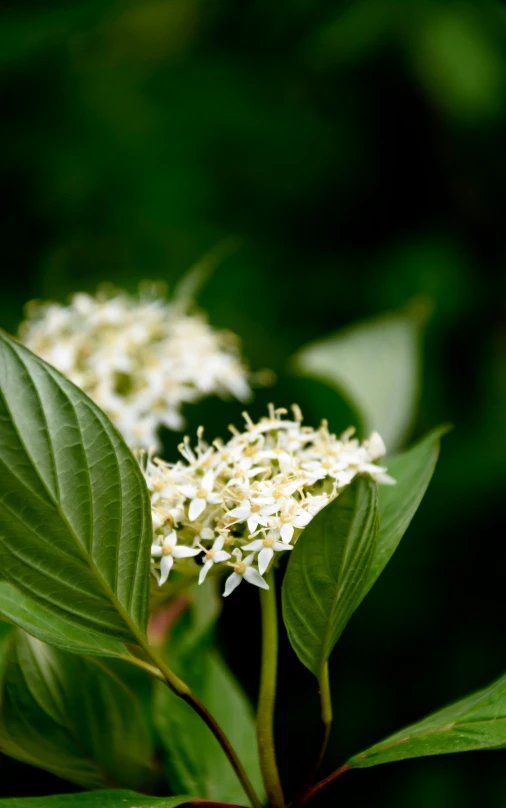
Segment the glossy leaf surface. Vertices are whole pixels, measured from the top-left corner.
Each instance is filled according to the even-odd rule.
[[[367,767],[409,758],[477,750],[500,748],[506,746],[506,675],[492,685],[441,710],[391,736],[351,759],[347,764],[352,767]]]
[[[362,597],[364,587],[375,550],[378,530],[378,496],[376,484],[370,478],[360,477],[352,482],[339,497],[320,511],[300,535],[289,559],[282,590],[283,617],[290,641],[301,662],[318,677],[340,635]]]
[[[385,461],[389,473],[396,481],[395,486],[379,485],[378,493],[380,526],[376,547],[362,597],[370,590],[394,553],[418,508],[430,482],[438,459],[440,447],[440,439],[450,428],[443,426],[432,431],[423,439],[408,450]]]
[[[56,371],[4,334],[0,334],[0,565],[2,576],[24,596],[41,607],[40,620],[47,614],[61,622],[51,641],[57,644],[61,641],[62,623],[66,623],[64,648],[73,642],[87,652],[97,653],[97,634],[114,640],[113,646],[100,652],[117,653],[117,642],[135,642],[136,636],[145,632],[148,605],[150,525],[149,503],[143,476],[133,456],[103,413],[77,388]],[[20,599],[13,607],[10,617],[24,608],[27,602]],[[82,640],[88,631],[91,638],[89,646]]]
[[[380,433],[390,451],[400,446],[405,438],[413,420],[417,403],[420,371],[420,327],[417,313],[393,313],[362,322],[303,347],[296,355],[293,361],[296,372],[319,379],[336,388],[353,404],[361,418],[363,430],[367,433],[375,429]]]

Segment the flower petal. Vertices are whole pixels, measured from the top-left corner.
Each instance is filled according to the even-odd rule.
[[[184,485],[182,486],[178,486],[178,491],[182,493],[185,497],[189,499],[193,499],[196,495],[197,490],[196,486],[192,485]]]
[[[252,514],[247,520],[247,524],[250,534],[254,532],[259,522],[258,515],[256,514]]]
[[[213,563],[220,563],[230,558],[232,556],[227,552],[222,550],[215,552],[213,559]]]
[[[290,543],[293,537],[294,532],[294,528],[292,524],[284,524],[281,528],[280,533],[282,541],[286,544]]]
[[[208,471],[202,479],[201,483],[201,487],[207,491],[211,492],[214,486],[214,471]]]
[[[220,535],[215,540],[213,544],[213,548],[214,552],[221,551],[224,545],[225,537]]]
[[[151,547],[151,555],[156,557],[160,557],[162,554],[162,549],[160,545],[154,544]]]
[[[398,482],[397,481],[389,475],[383,472],[379,472],[381,473],[375,475],[375,479],[376,479],[378,483],[390,485],[394,485]]]
[[[306,511],[303,511],[296,516],[292,521],[293,526],[297,528],[302,528],[308,525],[312,518],[310,514]]]
[[[172,554],[174,558],[183,558],[192,557],[197,555],[201,552],[200,548],[194,548],[183,546],[174,547]]]
[[[293,545],[289,545],[281,542],[276,541],[273,545],[273,547],[274,551],[278,552],[282,551],[293,550]]]
[[[370,437],[368,441],[368,452],[369,456],[372,460],[376,460],[386,454],[386,448],[382,438],[377,432],[373,432]]]
[[[163,585],[167,581],[169,574],[174,562],[172,555],[166,555],[162,557],[160,565],[160,573],[159,586]]]
[[[246,518],[247,518],[250,513],[250,509],[249,505],[244,505],[234,508],[227,513],[228,516],[241,521]]]
[[[199,578],[199,584],[203,583],[207,575],[207,574],[213,565],[213,561],[211,560],[207,560],[200,571]]]
[[[205,509],[206,505],[206,500],[201,498],[196,498],[191,501],[189,508],[188,514],[190,521],[196,520],[202,513]]]
[[[260,552],[258,556],[258,567],[260,575],[263,575],[267,569],[272,558],[274,554],[274,551],[272,547],[264,547]]]
[[[251,551],[256,552],[260,551],[264,545],[263,546],[263,541],[262,539],[258,539],[251,542],[243,546],[243,549]]]
[[[269,589],[268,584],[264,580],[256,569],[248,567],[245,572],[243,577],[250,583],[260,588],[265,589]]]
[[[175,547],[177,544],[178,538],[177,534],[173,529],[163,540],[163,544],[164,546],[168,546]]]
[[[225,588],[223,593],[223,597],[229,596],[239,585],[242,580],[242,576],[234,572],[227,579],[225,584]]]

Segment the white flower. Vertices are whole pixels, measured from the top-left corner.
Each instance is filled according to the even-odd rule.
[[[294,546],[290,546],[282,542],[277,541],[271,537],[266,537],[266,538],[255,540],[244,546],[243,549],[254,553],[258,553],[258,568],[260,575],[263,575],[267,569],[273,557],[274,553],[283,551],[292,550]]]
[[[209,470],[200,481],[200,485],[190,484],[181,486],[179,490],[190,500],[188,511],[188,516],[191,522],[195,520],[204,512],[207,503],[216,503],[220,499],[213,493],[214,479],[214,473]]]
[[[199,584],[203,583],[207,575],[207,574],[214,564],[226,561],[231,557],[231,554],[223,550],[224,542],[225,540],[223,536],[219,536],[214,542],[211,548],[207,550],[200,545],[200,549],[204,552],[205,562],[199,574]]]
[[[373,432],[367,441],[364,441],[364,445],[366,448],[370,459],[375,461],[386,454],[386,448],[382,438],[377,432]]]
[[[202,313],[187,313],[176,303],[168,302],[153,289],[150,295],[130,296],[123,292],[115,292],[111,297],[100,291],[95,297],[80,292],[73,296],[68,306],[32,303],[27,306],[27,318],[20,328],[20,337],[28,347],[58,369],[84,390],[108,415],[131,447],[159,446],[158,430],[161,425],[173,430],[182,429],[184,422],[181,411],[184,404],[212,394],[247,400],[250,396],[247,370],[241,360],[236,336],[212,329]]]
[[[199,554],[200,549],[177,545],[177,534],[173,531],[164,538],[161,544],[153,544],[151,548],[151,553],[153,557],[161,557],[159,586],[166,582],[170,571],[174,563],[174,559],[180,559],[194,556]]]
[[[306,510],[302,510],[298,504],[295,505],[280,514],[279,521],[280,525],[279,529],[281,540],[286,544],[290,544],[293,538],[295,529],[302,529],[308,525],[312,518],[311,514]]]
[[[236,558],[236,563],[227,562],[228,566],[233,567],[234,571],[227,579],[223,595],[225,597],[229,596],[239,585],[243,579],[252,584],[263,589],[269,589],[268,585],[261,576],[261,574],[251,566],[254,559],[254,554],[251,554],[242,560],[242,552],[238,549],[233,551]]]
[[[259,498],[255,500],[245,500],[239,506],[228,511],[227,516],[234,519],[236,523],[246,521],[250,534],[256,530],[259,524],[264,526],[268,523],[266,517],[277,512],[279,506],[275,502]]]
[[[286,411],[269,407],[269,416],[255,424],[247,415],[244,433],[231,426],[232,436],[227,443],[217,439],[210,446],[204,439],[202,427],[197,431],[198,441],[193,447],[187,437],[179,447],[184,460],[169,464],[145,454],[140,459],[151,497],[154,536],[152,570],[161,583],[166,580],[170,566],[178,561],[178,550],[184,555],[204,554],[198,582],[203,583],[211,568],[232,566],[234,571],[227,580],[225,590],[226,597],[244,579],[261,588],[266,586],[262,576],[276,559],[276,554],[293,548],[300,533],[320,510],[337,497],[358,474],[368,474],[379,483],[394,483],[385,468],[374,461],[385,452],[380,436],[374,433],[368,441],[358,442],[351,428],[338,437],[330,433],[326,421],[317,429],[303,427],[301,412],[294,407],[295,420],[282,419]],[[191,565],[180,564],[180,571],[187,575],[197,574]],[[174,548],[175,526],[179,544]],[[229,560],[233,552],[236,561]]]

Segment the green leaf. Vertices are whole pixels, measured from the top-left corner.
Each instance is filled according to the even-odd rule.
[[[0,615],[26,631],[31,635],[44,642],[55,645],[65,650],[76,653],[84,653],[88,655],[111,656],[125,656],[127,652],[124,643],[91,631],[76,624],[64,616],[57,617],[51,610],[43,608],[40,604],[36,604],[11,584],[0,581]]]
[[[337,333],[303,347],[293,359],[295,370],[300,374],[318,379],[336,388],[353,405],[361,419],[364,433],[378,430],[390,451],[401,445],[408,433],[414,417],[418,396],[421,356],[420,345],[420,322],[424,314],[418,307],[407,313],[392,313],[354,325]]]
[[[151,530],[149,504],[145,483],[137,462],[105,415],[82,392],[59,373],[4,334],[0,334],[0,567],[4,578],[22,594],[18,600],[4,589],[1,608],[14,619],[14,613],[26,612],[27,598],[41,609],[37,622],[47,618],[46,640],[89,653],[117,653],[118,642],[134,643],[144,635],[147,621]]]
[[[212,623],[217,613],[208,607],[206,616],[204,593],[197,591],[197,600],[188,619],[181,620],[183,631],[176,630],[177,640],[175,645],[171,642],[170,653],[172,664],[176,663],[177,670],[221,725],[237,753],[261,799],[264,793],[258,758],[254,712],[246,696],[221,656],[211,645]],[[177,698],[167,688],[156,684],[154,718],[166,751],[166,769],[169,782],[174,790],[185,791],[199,798],[244,805],[245,797],[243,790],[221,748],[207,727],[183,700]]]
[[[333,648],[360,600],[375,549],[378,527],[377,486],[370,478],[360,477],[353,481],[338,498],[321,510],[300,535],[289,560],[283,583],[282,594],[283,618],[291,644],[302,663],[318,677]]]
[[[191,798],[186,796],[177,796],[157,798],[137,794],[131,791],[121,790],[102,790],[89,793],[83,793],[30,798],[16,798],[0,800],[0,808],[175,808],[183,804],[191,803]]]
[[[151,746],[148,728],[136,697],[115,675],[99,662],[81,658],[45,644],[16,628],[5,667],[2,694],[0,729],[0,746],[5,753],[50,771],[66,779],[88,788],[97,788],[114,785],[138,788],[144,788],[151,778]]]
[[[350,767],[361,768],[409,758],[468,751],[501,748],[506,746],[506,676],[503,676],[492,685],[466,698],[435,713],[418,723],[410,726],[347,761]]]
[[[383,485],[379,486],[378,494],[380,526],[377,543],[362,595],[362,599],[374,584],[394,553],[418,508],[432,477],[439,454],[440,446],[440,438],[451,428],[445,425],[432,431],[423,439],[407,451],[386,460],[387,472],[397,481],[395,486]]]

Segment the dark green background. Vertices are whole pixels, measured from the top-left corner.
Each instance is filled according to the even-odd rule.
[[[503,512],[506,480],[505,184],[506,174],[506,4],[425,0],[292,0],[287,4],[266,0],[177,0],[7,3],[0,17],[0,56],[4,146],[0,154],[6,207],[2,220],[3,273],[0,325],[14,332],[30,297],[65,299],[67,293],[109,281],[132,290],[143,278],[164,279],[171,285],[207,250],[230,235],[239,236],[243,246],[221,265],[198,299],[214,323],[237,331],[253,368],[270,367],[279,375],[276,387],[260,393],[251,409],[256,416],[271,397],[280,406],[299,398],[311,422],[326,414],[335,430],[347,427],[349,417],[335,397],[319,385],[294,382],[286,373],[287,360],[300,345],[349,323],[422,296],[434,306],[425,339],[422,402],[414,436],[444,420],[457,427],[444,441],[442,458],[429,493],[395,558],[346,631],[332,659],[336,722],[325,769],[394,730],[492,680],[506,669],[506,556]],[[410,761],[348,774],[322,804],[422,808],[506,806],[506,751]],[[285,644],[282,650],[279,702],[282,773],[289,779],[309,756],[316,706],[313,681]],[[255,592],[238,592],[222,620],[221,635],[231,663],[254,697],[259,663]],[[39,772],[4,759],[0,763],[0,795],[42,794],[71,787]],[[208,434],[224,433],[227,422],[240,420],[240,406],[209,401],[188,412],[190,429],[205,421]],[[171,452],[179,436],[170,436],[166,445]]]

